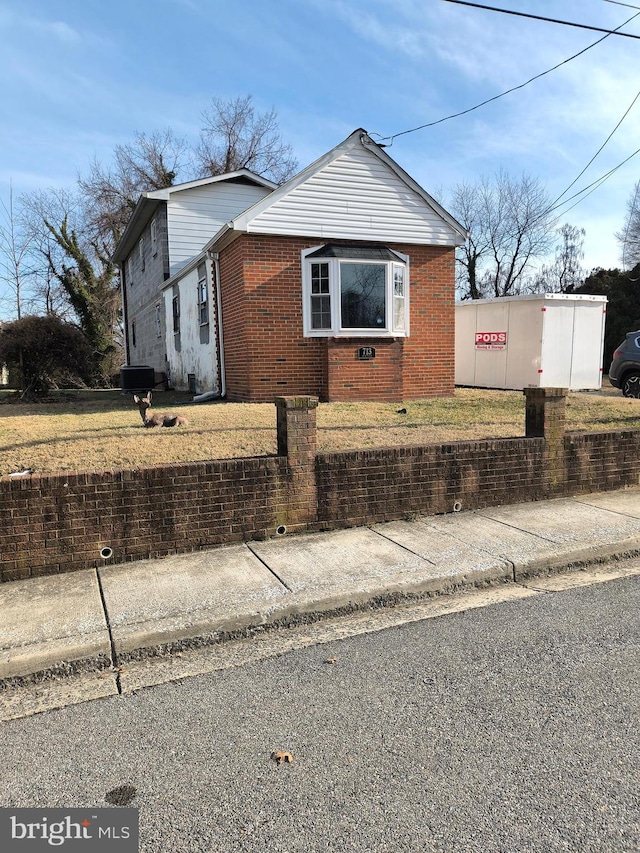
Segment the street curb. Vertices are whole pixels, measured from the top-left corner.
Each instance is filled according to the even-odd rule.
[[[248,638],[267,631],[288,628],[367,610],[373,610],[426,599],[503,584],[507,585],[540,576],[584,569],[595,565],[640,557],[640,537],[633,537],[618,543],[581,549],[560,555],[555,559],[544,559],[521,565],[502,558],[507,570],[497,569],[475,577],[467,572],[436,578],[411,582],[387,584],[375,589],[329,596],[320,600],[294,601],[288,605],[265,612],[254,612],[210,623],[204,621],[164,634],[141,634],[133,648],[118,650],[115,643],[113,660],[96,654],[93,645],[90,654],[82,654],[82,649],[77,645],[78,656],[63,659],[50,666],[38,668],[35,653],[32,672],[24,672],[23,661],[19,671],[0,677],[0,690],[68,676],[87,671],[103,672],[110,669],[114,671],[128,662],[163,656],[184,650],[209,646],[244,637]]]
[[[640,557],[640,537],[629,537],[631,538],[616,543],[590,547],[559,555],[556,559],[545,558],[527,563],[513,563],[514,575],[514,580],[518,582],[542,575],[582,569],[610,561],[619,561]]]

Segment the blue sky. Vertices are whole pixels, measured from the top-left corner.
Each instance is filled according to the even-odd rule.
[[[15,194],[41,188],[71,186],[95,158],[107,163],[116,144],[130,142],[135,132],[172,128],[177,135],[195,140],[211,97],[233,98],[251,93],[258,110],[276,108],[283,138],[293,146],[301,168],[334,146],[358,126],[387,137],[471,107],[556,65],[600,38],[599,33],[432,0],[59,0],[0,0],[2,120],[0,124],[0,196],[6,200],[10,181]],[[525,172],[541,179],[554,199],[574,180],[609,135],[639,92],[640,41],[612,36],[578,58],[520,90],[464,116],[395,139],[388,151],[423,187],[445,203],[451,186],[505,169],[516,177]],[[585,267],[620,265],[620,250],[613,234],[622,227],[626,203],[640,174],[640,154],[562,218],[587,230]],[[613,29],[640,11],[604,0],[492,0],[486,4]],[[640,146],[640,98],[606,147],[569,193],[588,185],[625,159]],[[640,35],[640,16],[624,29]]]

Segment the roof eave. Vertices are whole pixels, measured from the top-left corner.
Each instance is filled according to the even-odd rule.
[[[151,218],[153,214],[162,202],[161,200],[154,198],[150,198],[148,193],[143,193],[139,199],[112,256],[112,260],[116,263],[123,263],[133,248],[141,232]]]
[[[141,195],[113,255],[114,262],[122,263],[131,251],[143,229],[159,205],[163,202],[168,202],[173,194],[183,191],[239,178],[245,178],[264,188],[271,190],[277,189],[277,184],[245,168],[232,172],[175,185],[165,188],[146,192]]]

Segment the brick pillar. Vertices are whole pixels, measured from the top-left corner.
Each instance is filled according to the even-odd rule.
[[[288,396],[275,398],[277,414],[277,452],[279,457],[286,457],[287,463],[286,477],[280,482],[277,513],[278,529],[286,526],[287,531],[307,529],[317,518],[317,489],[315,475],[315,462],[317,446],[316,413],[319,398],[306,396]]]
[[[525,437],[541,437],[545,438],[544,469],[543,473],[545,490],[548,494],[562,493],[566,486],[566,462],[564,445],[566,416],[566,400],[568,388],[524,388],[526,401],[525,420]]]

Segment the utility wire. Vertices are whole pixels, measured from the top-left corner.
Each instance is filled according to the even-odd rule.
[[[624,37],[640,40],[640,35],[623,33],[613,30],[572,22],[525,13],[469,2],[466,0],[445,0],[445,2],[455,3],[461,5],[487,10],[499,12],[516,16],[580,28],[610,34],[615,34]]]
[[[604,0],[604,2],[606,2],[625,7],[630,8],[636,9],[640,9],[640,7],[626,3],[620,2],[620,0]]]
[[[623,115],[609,135],[594,155],[572,182],[566,188],[554,201],[552,204],[556,205],[560,200],[578,181],[602,151],[614,135],[633,107],[640,96],[640,91],[639,91]]]
[[[523,83],[513,87],[476,105],[459,112],[425,124],[388,136],[382,136],[376,132],[370,135],[379,137],[380,142],[384,142],[388,140],[388,144],[392,145],[395,138],[440,124],[451,119],[456,118],[476,110],[513,92],[523,88],[532,82],[554,71],[580,56],[603,41],[616,31],[614,30],[603,36],[577,53],[573,55],[554,66],[534,76]],[[634,19],[640,15],[640,11],[630,17],[627,21],[623,22],[617,29],[625,26]]]
[[[543,215],[547,215],[560,208],[572,200],[582,196],[575,204],[563,211],[563,215],[582,201],[589,195],[598,188],[619,169],[634,157],[640,153],[640,147],[626,158],[600,177],[560,203],[553,202]]]

